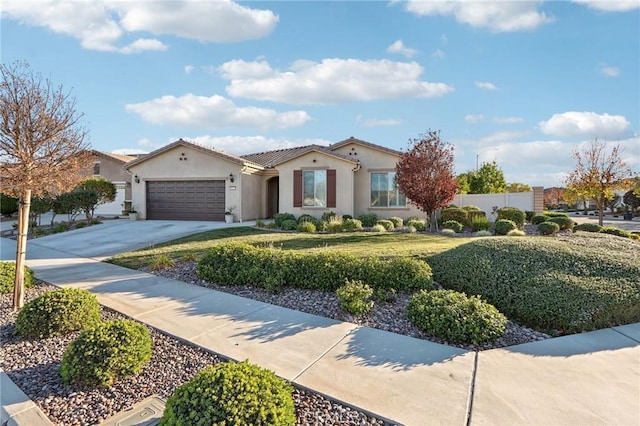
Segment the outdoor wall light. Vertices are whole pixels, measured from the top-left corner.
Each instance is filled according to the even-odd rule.
[[[138,175],[136,175],[134,176],[134,180],[136,183],[140,183],[140,179]]]
[[[229,180],[232,184],[233,183],[235,179],[233,173],[230,173],[229,176]]]

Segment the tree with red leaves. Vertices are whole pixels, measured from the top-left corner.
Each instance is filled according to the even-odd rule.
[[[446,207],[453,199],[458,189],[458,183],[454,171],[454,161],[453,146],[440,140],[440,131],[429,131],[416,139],[410,139],[408,152],[402,155],[396,167],[395,183],[398,187],[416,207],[425,212],[430,220],[430,230],[435,231],[437,227],[436,213],[438,209]]]

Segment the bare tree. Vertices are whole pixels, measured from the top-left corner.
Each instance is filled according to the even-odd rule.
[[[608,150],[606,144],[596,139],[581,151],[576,151],[572,154],[576,161],[576,168],[568,176],[566,182],[569,189],[589,199],[593,199],[599,212],[599,223],[602,227],[604,213],[608,200],[615,198],[614,189],[625,189],[631,185],[632,171],[622,159],[619,144]]]
[[[3,192],[20,199],[13,308],[20,309],[24,303],[24,273],[31,195],[55,194],[74,187],[82,178],[82,170],[90,166],[90,155],[88,151],[87,132],[80,122],[83,115],[75,112],[76,101],[70,94],[63,91],[62,86],[54,87],[50,81],[33,72],[26,61],[0,65],[0,169]]]

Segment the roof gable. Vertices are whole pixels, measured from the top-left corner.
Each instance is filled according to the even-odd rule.
[[[329,148],[331,150],[335,150],[342,147],[346,146],[350,144],[356,144],[373,149],[387,153],[397,156],[402,156],[403,152],[375,144],[355,138],[352,136],[349,138],[331,145]]]
[[[95,155],[98,156],[111,159],[116,161],[120,163],[128,163],[136,159],[136,157],[132,156],[112,153],[108,152],[104,152],[95,150],[90,151]]]
[[[307,145],[303,146],[264,152],[242,156],[243,158],[252,160],[263,165],[268,168],[272,168],[289,161],[311,152],[315,152],[344,160],[355,164],[357,161],[332,151],[326,147],[318,145]]]
[[[138,158],[128,163],[127,168],[139,164],[155,157],[169,151],[178,146],[182,146],[196,150],[208,155],[214,156],[236,164],[240,166],[250,166],[259,169],[265,168],[259,164],[234,155],[230,154],[211,148],[191,142],[185,141],[182,138],[174,142],[158,149],[150,153],[143,157]]]

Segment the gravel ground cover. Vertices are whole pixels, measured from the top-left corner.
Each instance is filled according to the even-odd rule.
[[[216,355],[149,328],[154,342],[152,358],[137,375],[120,381],[112,386],[94,389],[84,389],[62,384],[58,371],[65,348],[78,334],[32,341],[24,340],[15,335],[15,319],[17,315],[11,307],[12,295],[0,295],[0,340],[2,344],[2,356],[0,366],[24,393],[37,404],[53,423],[60,425],[95,425],[151,395],[157,394],[166,399],[178,386],[192,378],[202,368],[223,361]],[[325,398],[321,395],[296,388],[293,395],[295,404],[298,425],[390,425],[380,419]],[[45,292],[55,289],[55,287],[43,283],[26,291],[26,302]],[[104,320],[127,318],[115,311],[102,307],[102,316]]]

